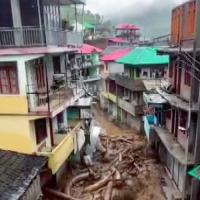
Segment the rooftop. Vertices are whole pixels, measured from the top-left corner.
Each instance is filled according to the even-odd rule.
[[[85,22],[83,25],[84,29],[94,29],[96,27],[94,25],[88,22]]]
[[[185,151],[182,147],[176,140],[176,139],[173,134],[171,134],[168,130],[161,127],[153,126],[153,128],[162,142],[165,147],[166,147],[167,151],[181,163],[184,164],[188,163],[189,164],[193,164],[193,158],[191,154],[189,152],[188,157],[188,161],[186,161],[185,156]]]
[[[145,103],[146,102],[152,104],[163,104],[168,102],[159,94],[157,93],[149,93],[151,94],[144,93],[143,95]]]
[[[157,55],[157,50],[156,48],[148,47],[137,47],[130,52],[130,53],[123,57],[118,60],[117,61],[117,62],[122,64],[126,64],[139,67],[139,66],[142,67],[148,65],[167,65],[169,62],[169,56],[167,55]]]
[[[139,92],[146,91],[146,89],[142,80],[133,80],[129,78],[123,76],[117,75],[111,75],[110,74],[109,79],[113,80],[119,85],[128,89],[132,91]]]
[[[131,48],[123,48],[125,49],[120,49],[113,52],[109,54],[105,55],[102,57],[101,58],[102,61],[107,62],[113,62],[128,54],[131,50]]]
[[[119,37],[114,37],[116,38],[109,38],[108,41],[115,43],[128,43],[128,41],[124,39]]]
[[[102,51],[102,49],[96,47],[88,44],[83,44],[80,48],[78,52],[80,54],[90,54],[101,53]]]
[[[116,29],[119,30],[140,30],[140,28],[132,24],[122,23],[124,24],[120,24],[116,26]]]
[[[1,181],[0,188],[0,199],[5,200],[16,200],[20,199],[27,190],[29,187],[32,181],[39,173],[42,167],[44,167],[47,162],[47,158],[46,157],[42,157],[29,155],[21,154],[9,151],[6,151],[0,150],[0,183]]]
[[[79,49],[74,48],[64,47],[52,46],[48,46],[50,47],[38,47],[22,48],[12,48],[4,49],[0,49],[0,56],[10,56],[21,55],[25,55],[42,54],[49,54],[60,53],[71,52],[75,52]]]

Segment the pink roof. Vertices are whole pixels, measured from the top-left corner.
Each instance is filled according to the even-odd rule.
[[[81,54],[88,54],[101,53],[102,51],[102,49],[97,48],[91,45],[85,44],[83,44],[79,50],[78,53]]]
[[[125,24],[120,24],[116,26],[116,29],[121,30],[140,30],[140,28],[134,25],[130,24],[129,24],[123,23]]]
[[[115,43],[127,43],[129,41],[122,39],[124,38],[120,38],[116,37],[114,38],[109,38],[108,40]]]
[[[102,57],[101,58],[102,61],[107,62],[113,62],[128,54],[132,49],[130,48],[125,48],[127,49],[123,49],[117,50],[108,55],[106,55]]]
[[[0,56],[7,56],[22,55],[45,54],[61,53],[68,52],[75,52],[79,50],[75,48],[63,47],[51,46],[49,47],[39,47],[23,48],[12,48],[4,49],[0,49]]]

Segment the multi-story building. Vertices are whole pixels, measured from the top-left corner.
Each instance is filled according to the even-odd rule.
[[[119,37],[126,40],[131,44],[138,44],[139,42],[140,34],[137,32],[141,29],[139,27],[132,24],[128,24],[124,23],[126,24],[120,24],[115,27],[117,33],[117,37]]]
[[[164,76],[164,71],[167,67],[168,63],[168,56],[160,56],[156,55],[156,51],[151,48],[138,47],[130,51],[130,49],[119,50],[109,55],[105,55],[102,59],[104,60],[105,64],[109,69],[104,90],[106,92],[102,92],[101,98],[101,103],[102,107],[107,108],[108,112],[112,114],[113,117],[122,122],[129,125],[138,130],[140,130],[141,126],[141,116],[143,113],[143,108],[144,104],[143,99],[143,92],[150,89],[146,85],[152,84],[152,80],[156,83],[160,84],[161,80]],[[159,72],[157,77],[155,72]],[[150,87],[151,90],[154,84]],[[155,74],[153,77],[153,73]]]
[[[75,56],[70,59],[73,60],[74,64],[71,71],[72,75],[72,77],[75,81],[79,76],[82,81],[84,89],[91,94],[95,94],[96,96],[98,89],[99,91],[100,71],[101,63],[100,59],[100,55],[102,51],[102,50],[93,46],[87,44],[83,44],[79,49],[79,51],[73,55]]]
[[[79,99],[84,95],[84,90],[77,86],[82,84],[77,84],[69,83],[69,77],[67,72],[69,71],[69,55],[74,53],[77,49],[73,48],[79,46],[81,41],[77,39],[71,41],[71,38],[76,38],[77,33],[62,29],[60,15],[60,6],[64,4],[83,3],[82,1],[71,1],[31,0],[27,1],[21,0],[2,0],[0,4],[1,9],[0,14],[0,125],[0,148],[6,150],[10,150],[23,153],[43,155],[49,158],[48,164],[53,174],[59,175],[60,172],[69,156],[73,151],[74,147],[74,139],[76,132],[80,125],[77,123],[73,130],[69,129],[67,118],[67,110],[69,106],[74,105],[74,102]],[[71,37],[67,34],[69,34],[76,37]]]
[[[198,112],[199,108],[198,104],[199,94],[199,86],[198,71],[197,64],[194,60],[193,55],[193,50],[195,35],[195,11],[196,13],[195,1],[189,1],[173,9],[172,14],[171,46],[171,47],[158,50],[159,54],[168,54],[170,58],[170,62],[168,72],[168,79],[169,83],[167,87],[162,87],[156,91],[169,103],[161,113],[162,119],[164,119],[163,123],[158,126],[153,126],[150,132],[150,140],[164,165],[169,173],[179,192],[179,196],[180,198],[196,200],[199,199],[199,182],[191,178],[187,173],[194,165],[199,164],[199,139],[198,125],[199,121]]]

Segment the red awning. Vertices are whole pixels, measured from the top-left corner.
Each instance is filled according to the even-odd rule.
[[[130,48],[127,48],[123,49],[117,50],[108,55],[106,55],[102,57],[101,58],[102,61],[107,62],[113,62],[128,54],[132,49]]]
[[[97,48],[91,45],[85,44],[83,44],[79,50],[78,53],[81,54],[88,54],[101,53],[102,51],[102,49]]]
[[[129,24],[123,23],[125,24],[120,24],[116,26],[116,29],[119,30],[140,30],[140,28],[134,25],[130,24]]]

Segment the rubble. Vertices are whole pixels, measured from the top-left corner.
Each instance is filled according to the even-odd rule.
[[[127,197],[127,200],[130,193],[132,194],[130,199],[135,199],[137,193],[145,187],[146,181],[150,175],[152,167],[149,167],[155,163],[155,159],[148,156],[145,150],[146,144],[144,140],[143,141],[135,135],[114,136],[110,136],[102,135],[101,138],[101,142],[106,150],[106,152],[97,151],[94,155],[94,165],[89,167],[85,166],[86,167],[81,166],[75,169],[73,174],[77,176],[71,177],[70,181],[66,183],[65,191],[66,195],[70,196],[75,199],[96,200],[100,200],[123,199],[122,196]],[[83,170],[87,170],[84,173]]]

